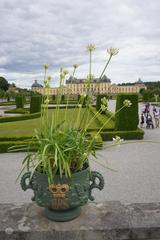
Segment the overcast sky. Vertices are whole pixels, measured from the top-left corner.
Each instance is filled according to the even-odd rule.
[[[112,81],[112,83],[131,82],[137,81],[139,77],[144,81],[153,81],[160,80],[160,0],[60,0],[0,0],[0,75],[4,76],[9,82],[15,82],[17,86],[30,88],[35,78],[42,84],[43,74],[42,64],[49,63],[49,74],[52,75],[52,86],[56,85],[58,81],[58,72],[60,67],[68,68],[71,74],[72,70],[71,66],[75,63],[79,64],[76,77],[85,77],[88,73],[88,54],[85,50],[85,46],[89,43],[96,44],[96,50],[93,56],[93,73],[97,78],[102,70],[107,58],[107,48],[112,47],[119,48],[119,54],[113,58],[106,74]]]

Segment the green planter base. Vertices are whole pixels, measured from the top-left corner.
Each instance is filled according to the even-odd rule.
[[[92,190],[95,188],[102,190],[104,186],[104,180],[101,174],[95,171],[90,171],[88,166],[81,171],[72,174],[72,178],[68,178],[64,175],[60,176],[61,175],[56,175],[54,179],[54,183],[49,185],[47,175],[37,171],[35,171],[31,179],[31,172],[27,172],[22,176],[21,181],[21,185],[23,190],[32,189],[34,192],[34,197],[31,199],[34,201],[40,206],[45,208],[45,216],[49,219],[53,221],[57,221],[61,222],[65,221],[69,221],[79,216],[81,211],[81,206],[83,206],[87,203],[89,198],[92,202],[95,199],[92,195]]]
[[[45,216],[50,220],[59,222],[63,222],[72,220],[79,216],[81,212],[81,207],[76,207],[76,208],[60,211],[53,210],[48,208],[45,208]]]

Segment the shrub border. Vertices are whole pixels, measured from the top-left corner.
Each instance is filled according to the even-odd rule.
[[[10,116],[0,117],[0,123],[3,123],[16,121],[27,120],[31,119],[38,118],[41,116],[41,113],[34,113],[32,114],[27,114],[20,116]]]
[[[129,131],[105,131],[101,132],[101,136],[104,142],[105,141],[109,141],[113,139],[114,137],[118,136],[122,138],[123,139],[128,140],[143,139],[143,137],[145,133],[142,129],[138,128],[137,130]]]

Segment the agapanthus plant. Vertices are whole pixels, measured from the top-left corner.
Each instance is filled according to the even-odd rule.
[[[47,175],[49,184],[54,183],[54,178],[57,173],[61,176],[71,177],[73,173],[81,170],[89,165],[89,158],[92,154],[96,158],[96,149],[98,148],[97,139],[105,125],[111,120],[113,116],[106,120],[93,136],[90,134],[89,129],[91,125],[95,120],[98,114],[107,111],[108,105],[108,101],[105,97],[101,99],[101,108],[90,119],[89,117],[91,105],[92,105],[93,93],[89,91],[92,78],[91,66],[92,62],[92,53],[95,49],[95,45],[90,44],[86,47],[89,54],[89,73],[87,79],[88,90],[85,97],[84,95],[80,96],[79,100],[73,111],[75,118],[68,122],[67,116],[69,99],[69,94],[68,94],[66,106],[64,110],[64,117],[61,119],[60,112],[60,105],[63,89],[64,82],[68,72],[67,70],[60,68],[59,77],[59,89],[56,104],[56,108],[51,112],[48,107],[49,105],[49,92],[51,77],[46,73],[49,67],[47,63],[44,66],[44,90],[45,94],[43,97],[41,113],[41,125],[40,130],[36,130],[32,145],[34,144],[34,152],[29,152],[23,162],[24,168],[27,167],[29,172],[31,170],[33,176],[35,171],[39,171]],[[109,57],[99,78],[100,79],[102,78],[109,63],[112,57],[118,53],[118,49],[111,48],[107,50]],[[119,111],[125,107],[130,107],[131,105],[130,100],[125,100],[122,108],[118,110]],[[78,66],[78,65],[74,63],[71,84]],[[115,144],[119,144],[121,141],[118,135],[114,140]],[[71,92],[68,86],[67,93]],[[22,145],[23,150],[26,149]],[[85,103],[85,108],[82,107]]]

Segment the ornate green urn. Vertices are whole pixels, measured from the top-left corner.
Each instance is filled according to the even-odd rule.
[[[55,221],[68,221],[73,219],[79,216],[81,211],[81,206],[85,205],[88,201],[89,198],[92,202],[95,199],[92,195],[92,189],[95,188],[102,190],[104,186],[104,181],[103,176],[99,173],[95,171],[91,171],[87,168],[79,172],[72,174],[72,178],[67,178],[64,176],[60,177],[59,175],[56,175],[54,184],[48,185],[48,180],[47,175],[39,172],[34,173],[30,180],[31,174],[32,173],[28,172],[23,175],[21,179],[21,186],[24,191],[31,188],[34,192],[34,197],[31,199],[34,201],[41,207],[45,207],[45,214],[48,219]]]

